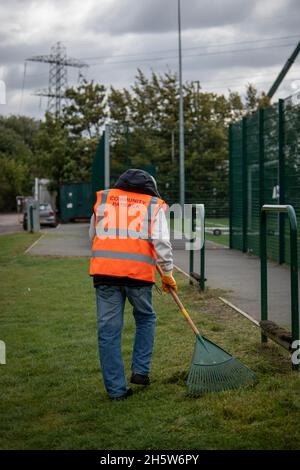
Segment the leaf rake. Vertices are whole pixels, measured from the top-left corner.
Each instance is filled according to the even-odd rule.
[[[256,376],[253,371],[248,368],[237,359],[203,336],[202,336],[174,290],[170,288],[170,292],[178,307],[196,336],[196,339],[192,361],[187,380],[188,393],[195,396],[210,392],[218,392],[232,389],[236,389],[243,386],[251,385],[257,381]],[[157,265],[157,270],[161,276],[163,275],[161,268]]]

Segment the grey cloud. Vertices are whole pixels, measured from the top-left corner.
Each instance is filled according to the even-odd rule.
[[[98,31],[108,30],[112,34],[137,33],[149,33],[168,32],[177,30],[177,0],[125,0],[116,2],[103,14],[102,12],[96,13],[86,24]],[[255,5],[255,2],[244,1],[241,8],[241,0],[226,0],[226,2],[219,0],[191,0],[181,2],[182,22],[182,30],[195,29],[205,27],[205,28],[229,24],[234,24],[248,17],[251,13]]]
[[[36,28],[33,34],[26,30],[26,11],[35,3],[31,0],[11,0],[7,4],[0,0],[0,16],[5,15],[8,21],[0,31],[0,61],[8,89],[8,105],[1,109],[1,113],[17,112],[21,94],[24,60],[30,56],[48,54],[52,45],[59,40],[66,44],[68,55],[79,58],[108,56],[121,63],[112,64],[110,59],[98,59],[102,66],[91,66],[86,73],[88,78],[104,83],[108,88],[111,84],[118,88],[127,87],[133,84],[137,66],[147,74],[151,73],[151,69],[161,74],[170,69],[177,72],[177,0],[116,0],[110,4],[95,0],[88,18],[69,27],[68,18],[64,26],[60,21],[45,32]],[[215,55],[199,55],[203,52],[216,51],[220,48],[207,48],[191,50],[185,49],[197,45],[219,44],[298,34],[299,28],[300,0],[286,0],[281,8],[263,12],[258,16],[255,7],[267,0],[181,0],[182,7],[183,53],[183,80],[203,80],[203,89],[208,88],[212,92],[215,83],[217,92],[221,92],[222,80],[224,76],[224,92],[228,88],[234,89],[248,79],[237,81],[230,84],[231,77],[249,75],[249,81],[254,74],[262,74],[262,80],[269,80],[271,84],[285,61],[292,51],[293,45],[286,48],[260,49],[261,43],[257,45],[257,50]],[[34,90],[48,88],[48,65],[31,63],[27,67],[27,71],[22,112],[39,116],[39,98],[32,95]],[[53,0],[57,9],[65,13],[70,9],[70,23],[72,15],[72,0]],[[69,84],[75,84],[77,71],[68,68]],[[142,60],[135,56],[116,57],[117,55],[141,53]],[[256,44],[246,44],[230,48],[254,48]],[[19,25],[25,26],[26,41],[20,32]],[[165,60],[155,61],[150,58],[165,55]],[[288,90],[289,86],[284,83],[281,90]],[[161,49],[175,49],[165,54]],[[208,81],[219,79],[219,84]],[[46,105],[46,99],[43,100],[42,110]],[[269,82],[260,87],[266,89]],[[296,38],[287,42],[297,42]],[[154,55],[148,53],[157,50]],[[168,59],[169,54],[175,59]],[[194,57],[187,58],[192,53]]]
[[[300,4],[299,0],[285,0],[280,9],[276,9],[276,1],[274,1],[274,6],[275,8],[274,13],[267,8],[259,15],[253,11],[253,14],[245,20],[244,27],[251,30],[255,33],[267,35],[270,34],[274,36],[280,36],[284,35],[298,34],[300,39],[299,28],[300,8]],[[264,4],[263,0],[260,3],[258,0],[257,4]],[[245,32],[244,28],[241,32]]]
[[[24,45],[16,44],[10,45],[0,44],[0,56],[2,64],[15,64],[24,62],[28,58],[35,55],[39,55],[44,53],[48,53],[50,46],[50,44],[45,44],[41,45],[37,43],[33,44],[22,44]]]

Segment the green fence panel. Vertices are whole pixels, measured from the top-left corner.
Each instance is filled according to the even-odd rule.
[[[265,109],[264,114],[264,196],[264,204],[279,204],[279,165],[278,148],[279,144],[278,131],[278,105],[276,104],[271,107]],[[279,261],[279,219],[280,215],[277,213],[272,213],[268,215],[267,224],[267,235],[268,239],[267,248],[267,256],[275,261]]]
[[[233,123],[230,127],[230,195],[231,205],[230,212],[231,226],[230,233],[231,247],[259,255],[260,209],[263,204],[289,204],[294,207],[298,220],[300,220],[300,105],[292,97],[253,113],[237,123]],[[267,221],[267,253],[268,257],[280,263],[290,263],[290,253],[289,228],[281,214],[270,214]],[[298,234],[298,258],[300,251],[300,238]]]
[[[249,116],[247,122],[247,197],[248,201],[247,208],[247,247],[249,252],[258,255],[259,253],[259,236],[260,214],[260,202],[259,181],[260,177],[259,156],[259,119],[258,112]]]
[[[285,203],[290,204],[294,207],[298,221],[300,220],[300,104],[295,105],[287,100],[285,104],[285,110],[284,114],[285,118]],[[285,227],[285,258],[287,262],[290,262],[289,232],[288,227]],[[298,235],[298,262],[300,262],[299,256],[300,240],[299,233]]]
[[[243,239],[242,235],[243,231],[243,171],[242,148],[242,122],[232,124],[231,131],[230,166],[230,177],[233,183],[230,193],[231,195],[231,244],[234,249],[243,250]]]
[[[156,177],[159,190],[161,195],[170,205],[179,201],[179,137],[177,128],[173,131],[162,129],[154,129],[146,126],[140,127],[132,127],[125,125],[110,125],[110,151],[111,169],[110,173],[111,185],[113,185],[120,174],[128,168],[138,168],[143,169]],[[209,152],[204,143],[204,137],[200,131],[185,131],[185,200],[187,204],[200,203],[205,204],[207,217],[227,218],[229,209],[228,196],[228,183],[229,169],[227,155],[218,155],[217,151]]]

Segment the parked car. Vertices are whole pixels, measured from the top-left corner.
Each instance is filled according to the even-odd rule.
[[[39,206],[39,215],[40,225],[44,225],[56,227],[57,225],[57,220],[56,215],[53,209],[52,208],[51,204],[47,203],[40,203]],[[27,212],[24,212],[23,223],[23,229],[27,231],[27,223],[28,217]]]

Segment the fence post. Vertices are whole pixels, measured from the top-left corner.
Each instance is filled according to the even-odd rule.
[[[32,203],[29,207],[29,213],[30,227],[30,231],[32,234],[35,230],[34,229],[34,223],[33,210],[33,206]]]
[[[288,206],[288,210],[290,227],[290,252],[291,274],[290,278],[291,286],[291,311],[292,317],[291,322],[292,338],[292,342],[299,340],[299,310],[298,287],[298,262],[297,239],[297,221],[295,212],[292,206]],[[293,364],[293,370],[299,370],[299,364]]]
[[[105,189],[109,189],[110,187],[110,125],[106,123],[105,127],[104,136],[104,181]]]
[[[260,246],[261,268],[261,320],[267,320],[268,312],[268,304],[267,281],[267,238],[266,240],[267,225],[266,214],[263,210],[260,217]],[[259,111],[259,206],[261,210],[264,204],[264,152],[264,120],[265,114],[263,108],[260,108]],[[261,338],[261,342],[267,342],[267,336],[262,333]]]
[[[204,291],[205,289],[205,217],[204,215],[203,226],[203,246],[201,247],[200,254],[200,290]]]
[[[278,110],[279,114],[278,119],[278,147],[279,169],[279,204],[284,205],[285,203],[285,133],[284,110],[284,100],[279,98],[278,106]],[[279,264],[285,263],[285,214],[280,212],[279,217]]]
[[[232,196],[233,190],[233,167],[232,169],[233,163],[233,152],[232,148],[233,142],[233,125],[231,122],[229,125],[229,248],[232,249],[233,247],[233,233],[232,235],[233,227],[233,194]]]
[[[263,321],[268,319],[268,308],[267,275],[267,232],[266,228],[267,220],[266,213],[261,206],[260,223],[260,257],[261,263],[260,261],[261,277],[260,279],[261,283],[261,320]],[[262,333],[261,336],[261,342],[267,342],[267,336]]]
[[[264,203],[264,198],[265,200],[264,191],[265,186],[264,181],[264,146],[264,109],[260,107],[259,112],[259,205],[260,211]],[[263,218],[260,218],[260,233],[262,229],[261,225],[262,219]]]
[[[196,208],[193,204],[192,206],[191,223],[191,238],[190,243],[194,243],[195,239],[196,219]],[[190,249],[189,256],[189,268],[190,280],[190,284],[194,284],[193,283],[191,275],[194,271],[194,249]]]
[[[242,240],[243,252],[247,252],[248,245],[247,240],[247,229],[248,207],[248,201],[247,178],[247,117],[243,117],[242,122],[242,188],[243,194],[242,199],[243,197],[242,206]]]

